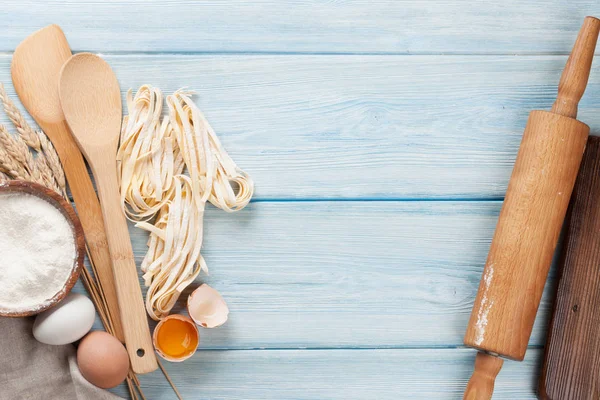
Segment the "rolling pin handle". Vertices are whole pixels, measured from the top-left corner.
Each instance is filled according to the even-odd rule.
[[[552,108],[552,112],[558,114],[572,118],[576,118],[577,114],[578,103],[582,97],[586,87],[590,73],[593,58],[600,29],[600,20],[589,16],[585,18],[584,22],[562,74],[559,85],[557,98]]]
[[[475,361],[475,368],[472,376],[469,381],[464,394],[463,400],[490,400],[492,397],[496,377],[500,371],[503,364],[503,359],[489,354],[488,353],[478,352]]]

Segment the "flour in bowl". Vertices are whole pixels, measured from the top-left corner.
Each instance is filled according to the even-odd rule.
[[[70,223],[58,209],[48,202],[33,195],[22,193],[1,193],[0,198],[0,311],[21,312],[43,307],[58,293],[64,289],[73,268],[77,254],[74,234]]]

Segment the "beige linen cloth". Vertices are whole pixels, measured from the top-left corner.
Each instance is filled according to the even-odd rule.
[[[56,346],[46,345],[38,342],[32,337],[32,318],[0,318],[0,400],[115,400],[120,398],[87,382],[80,373],[76,363],[76,354],[74,345]]]

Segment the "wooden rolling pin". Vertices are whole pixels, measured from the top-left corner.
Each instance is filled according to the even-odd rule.
[[[501,357],[520,361],[524,358],[545,283],[581,161],[589,132],[589,126],[575,119],[578,105],[587,84],[600,27],[600,19],[586,17],[560,80],[558,95],[551,112],[533,111],[529,116],[491,246],[464,340],[465,345],[478,349],[474,372],[466,388],[464,400],[489,400],[492,396],[495,378],[504,362]]]

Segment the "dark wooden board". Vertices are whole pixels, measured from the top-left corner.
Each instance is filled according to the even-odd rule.
[[[577,400],[600,399],[600,194],[600,137],[590,137],[571,200],[563,243],[560,270],[561,274],[558,286],[553,315],[550,322],[543,369],[540,379],[540,398],[555,400]]]

